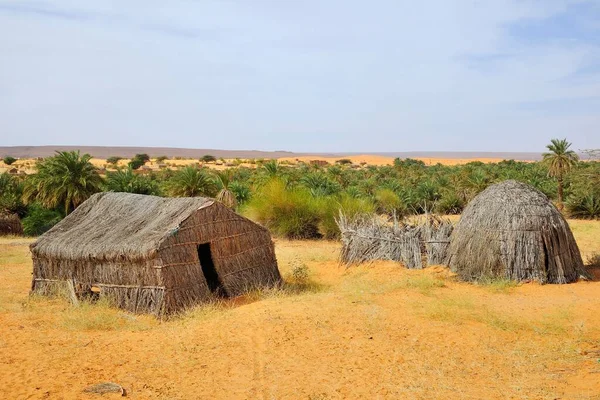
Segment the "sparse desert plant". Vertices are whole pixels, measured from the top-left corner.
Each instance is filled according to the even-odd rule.
[[[589,268],[596,269],[596,268],[600,269],[600,253],[596,252],[589,255],[586,259],[586,268]]]
[[[341,165],[347,165],[352,164],[352,160],[348,159],[338,159],[340,160],[336,160],[335,163]]]
[[[111,165],[116,166],[120,160],[124,159],[123,158],[118,156],[111,156],[106,159],[106,162],[109,164],[113,164]]]
[[[200,159],[200,161],[204,163],[208,163],[217,161],[217,159],[215,156],[207,154],[207,155],[202,156]]]
[[[168,157],[163,155],[164,156],[160,156],[156,157],[155,161],[158,163],[162,163],[163,161],[168,160]]]

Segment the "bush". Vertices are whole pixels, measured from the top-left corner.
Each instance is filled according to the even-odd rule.
[[[166,156],[158,156],[160,157],[156,157],[156,159],[155,159],[157,163],[161,163],[169,158]]]
[[[38,236],[46,232],[56,224],[63,218],[61,213],[55,210],[49,210],[37,204],[33,204],[29,209],[26,217],[22,221],[23,230],[25,235],[32,236]]]
[[[17,159],[11,156],[7,156],[3,158],[3,162],[7,165],[12,165]]]
[[[142,160],[133,158],[128,164],[128,167],[133,170],[137,170],[138,169],[146,163]]]
[[[124,158],[117,156],[111,156],[106,159],[106,162],[113,165],[117,165],[118,162]]]
[[[7,173],[0,174],[0,213],[7,213],[11,214],[15,213],[21,217],[25,214],[27,209],[22,200],[23,190],[23,185],[21,181]]]
[[[443,195],[440,201],[436,204],[435,211],[440,214],[452,215],[456,215],[460,214],[463,210],[465,206],[465,202],[455,193],[448,193]]]
[[[375,194],[375,198],[378,212],[381,213],[390,215],[394,214],[398,215],[402,215],[407,211],[399,196],[390,189],[379,189]]]
[[[292,239],[304,239],[317,238],[321,236],[318,229],[320,218],[319,202],[313,199],[309,191],[303,188],[287,189],[284,182],[278,179],[273,179],[264,185],[248,204],[246,211],[252,218],[267,227],[276,235]]]
[[[249,186],[245,184],[238,181],[234,181],[229,184],[229,189],[234,195],[237,201],[238,205],[241,205],[245,203],[250,200],[251,196],[251,190]]]
[[[340,159],[335,162],[337,164],[343,165],[347,165],[352,164],[352,161],[349,159]]]
[[[335,239],[340,237],[340,231],[336,221],[339,216],[340,211],[347,217],[352,218],[358,215],[365,214],[371,214],[375,212],[375,205],[369,198],[359,198],[353,197],[347,194],[344,194],[336,198],[328,198],[322,199],[320,209],[322,210],[321,217],[321,221],[319,225],[320,232],[326,239]]]
[[[200,158],[200,161],[205,163],[214,162],[217,160],[215,156],[211,155],[205,155]]]
[[[146,165],[144,164],[150,160],[149,154],[142,153],[140,154],[136,154],[131,160],[128,164],[128,165],[131,169],[136,170],[140,168],[141,166]]]
[[[570,196],[567,201],[566,206],[570,216],[577,218],[590,218],[588,219],[600,218],[600,193],[594,192],[587,193],[577,193]]]
[[[159,195],[160,193],[159,188],[157,183],[153,181],[148,177],[134,174],[131,168],[123,169],[113,173],[107,173],[106,184],[106,190],[114,192],[120,192],[141,194],[150,195]]]

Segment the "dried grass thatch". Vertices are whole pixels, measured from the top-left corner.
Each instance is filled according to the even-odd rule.
[[[352,265],[373,260],[389,260],[401,262],[409,269],[420,269],[428,265],[442,264],[446,257],[446,252],[452,227],[451,222],[432,215],[427,216],[424,221],[418,224],[410,224],[406,222],[400,222],[395,219],[391,223],[373,215],[362,216],[349,220],[341,213],[337,222],[341,232],[342,248],[340,255],[341,262],[347,265]]]
[[[0,235],[21,235],[23,232],[22,224],[18,216],[14,214],[6,214],[0,213]]]
[[[448,255],[448,266],[464,280],[472,281],[501,278],[518,281],[533,280],[543,283],[567,283],[575,281],[583,271],[583,262],[577,245],[568,224],[559,211],[543,193],[526,184],[510,180],[489,187],[472,200],[465,209],[452,235]]]
[[[34,264],[32,291],[46,295],[68,281],[72,281],[78,296],[89,295],[93,289],[108,297],[119,306],[133,312],[146,312],[158,315],[169,314],[218,295],[235,296],[255,287],[275,285],[281,281],[270,235],[265,228],[237,214],[220,203],[204,198],[165,198],[123,193],[101,193],[93,196],[62,221],[39,238],[31,247]],[[210,244],[209,262],[201,266],[199,248],[203,244]],[[202,272],[212,262],[217,276],[208,277]],[[213,281],[218,281],[218,288],[212,287]]]

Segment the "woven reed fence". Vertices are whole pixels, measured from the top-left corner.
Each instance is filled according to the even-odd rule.
[[[421,269],[429,265],[442,264],[446,258],[446,252],[453,227],[451,222],[429,214],[423,222],[416,224],[395,220],[386,221],[375,215],[360,216],[350,220],[341,212],[337,222],[341,232],[342,248],[340,255],[340,260],[343,264],[352,265],[374,260],[390,260],[400,262],[410,269]]]

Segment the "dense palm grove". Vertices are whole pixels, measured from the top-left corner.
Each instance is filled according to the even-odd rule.
[[[356,166],[343,159],[334,165],[283,164],[273,160],[258,160],[256,168],[237,166],[219,172],[205,166],[215,158],[203,157],[201,165],[184,167],[176,170],[142,171],[137,169],[151,159],[146,155],[138,155],[130,162],[129,167],[106,172],[103,177],[90,162],[90,156],[72,152],[60,152],[37,163],[37,173],[29,176],[0,175],[0,213],[15,213],[21,216],[25,232],[33,236],[44,232],[93,194],[100,191],[113,191],[168,196],[206,196],[214,198],[267,226],[277,235],[292,238],[337,237],[338,231],[335,219],[341,210],[348,215],[373,212],[390,215],[405,216],[430,212],[445,214],[458,214],[472,198],[491,184],[508,179],[513,179],[531,184],[554,200],[565,213],[573,218],[600,218],[600,161],[580,161],[565,140],[552,140],[542,162],[517,162],[512,160],[495,163],[473,162],[462,166],[426,165],[421,161],[410,159],[396,159],[393,166]],[[117,156],[107,161],[116,164]]]

